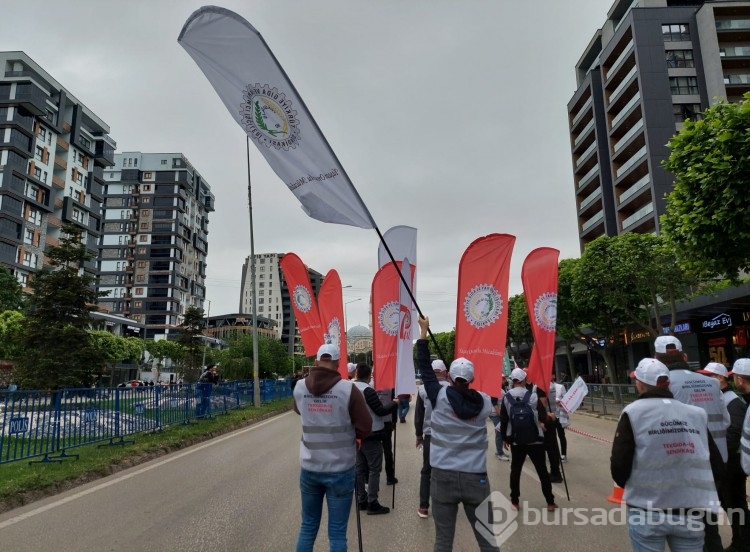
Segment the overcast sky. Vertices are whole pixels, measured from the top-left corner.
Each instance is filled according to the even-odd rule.
[[[259,0],[222,2],[222,6],[240,14],[259,30],[298,90],[383,233],[396,224],[418,228],[418,303],[436,331],[450,330],[455,324],[458,261],[466,247],[476,238],[493,232],[517,235],[511,270],[510,295],[522,292],[520,273],[525,256],[538,246],[558,247],[562,258],[579,256],[566,105],[575,89],[574,65],[606,16],[611,0],[368,0]],[[216,211],[210,215],[207,292],[212,315],[238,312],[242,263],[250,251],[244,131],[233,120],[197,66],[176,41],[187,17],[204,3],[191,0],[59,0],[2,0],[0,19],[0,50],[22,50],[110,126],[118,152],[183,152],[211,186],[216,198]],[[374,231],[318,222],[305,216],[298,202],[254,147],[251,151],[255,252],[296,252],[306,264],[324,274],[335,267],[343,282],[348,326],[368,324],[369,288],[377,267],[378,238]]]

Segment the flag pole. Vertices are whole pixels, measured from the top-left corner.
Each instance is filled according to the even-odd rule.
[[[253,373],[253,401],[256,408],[261,407],[258,352],[258,337],[256,283],[256,273],[254,247],[253,214],[252,209],[251,175],[250,164],[250,150],[249,137],[246,135],[247,168],[248,190],[248,204],[250,235],[251,291],[252,319]]]

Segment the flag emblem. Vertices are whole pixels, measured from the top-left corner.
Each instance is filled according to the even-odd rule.
[[[341,337],[341,325],[339,321],[338,317],[333,317],[330,321],[328,325],[326,334],[324,336],[325,342],[336,344],[340,343]]]
[[[306,313],[311,310],[312,304],[311,295],[309,291],[305,286],[301,285],[297,285],[294,289],[293,298],[294,302],[297,307],[301,312]]]
[[[534,315],[539,327],[546,331],[554,332],[556,328],[557,304],[557,294],[552,292],[547,292],[539,296],[534,303]]]
[[[396,301],[392,301],[387,303],[379,310],[378,320],[380,327],[385,334],[393,336],[398,335],[399,325],[400,304]]]
[[[243,92],[243,102],[240,107],[240,115],[241,123],[248,134],[256,143],[279,150],[287,150],[296,148],[300,139],[299,121],[297,117],[297,111],[292,108],[291,101],[275,87],[271,88],[267,85],[256,84],[248,85]]]
[[[464,314],[467,322],[476,328],[480,329],[489,326],[499,319],[503,308],[503,302],[499,293],[495,287],[489,284],[481,284],[472,288],[466,296],[464,300]]]

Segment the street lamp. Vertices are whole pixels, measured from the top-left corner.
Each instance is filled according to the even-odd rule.
[[[351,303],[359,301],[363,300],[361,299],[363,298],[358,298],[353,300],[345,302],[344,305],[344,326],[345,332],[347,329],[347,316],[346,312],[347,312],[346,306]]]

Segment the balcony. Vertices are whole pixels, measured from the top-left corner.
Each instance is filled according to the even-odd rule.
[[[643,127],[643,119],[639,119],[639,121],[614,144],[613,148],[613,152],[618,152],[623,145]]]
[[[588,158],[590,154],[596,150],[596,142],[592,142],[592,143],[578,158],[575,163],[575,169],[578,169]]]
[[[576,125],[582,118],[587,112],[591,106],[593,102],[593,98],[589,97],[587,101],[583,104],[579,110],[575,115],[571,123],[571,128],[575,127]]]
[[[581,226],[581,232],[584,233],[601,221],[603,220],[604,214],[603,210],[601,210]]]
[[[716,27],[717,31],[728,30],[750,30],[750,20],[746,19],[739,19],[735,20],[716,20]]]
[[[646,156],[647,151],[647,147],[645,145],[637,151],[631,158],[616,170],[616,178],[618,178],[624,174],[632,167],[642,159]]]
[[[651,175],[647,174],[640,179],[624,192],[620,195],[619,200],[619,204],[622,204],[638,192],[650,184],[650,176]]]
[[[625,231],[632,225],[653,212],[654,211],[654,207],[653,203],[649,203],[631,215],[626,218],[622,221],[622,230]]]
[[[39,116],[46,114],[46,101],[48,97],[46,93],[35,84],[30,82],[22,84],[20,82],[17,86],[15,100],[28,111],[34,115]]]
[[[573,146],[574,146],[574,150],[581,143],[583,139],[587,137],[589,132],[594,126],[594,120],[592,119],[579,133],[577,137],[575,138]]]
[[[597,189],[584,199],[581,203],[579,207],[579,212],[582,212],[597,199],[601,197],[601,191],[602,193],[601,187],[597,187]]]
[[[69,143],[65,140],[62,138],[58,136],[56,142],[58,148],[64,151],[68,151],[69,149]]]
[[[632,52],[634,43],[632,38],[625,47],[622,52],[609,68],[606,71],[606,75],[605,79],[608,80],[613,76],[625,60],[630,54]]]
[[[104,137],[96,137],[95,146],[94,159],[102,165],[109,166],[114,166],[114,157],[115,147],[107,141],[106,141]]]
[[[67,164],[66,160],[58,156],[55,156],[55,160],[54,163],[55,167],[56,167],[63,170],[67,170]]]
[[[735,74],[731,75],[724,75],[724,85],[746,85],[750,84],[750,74]]]

